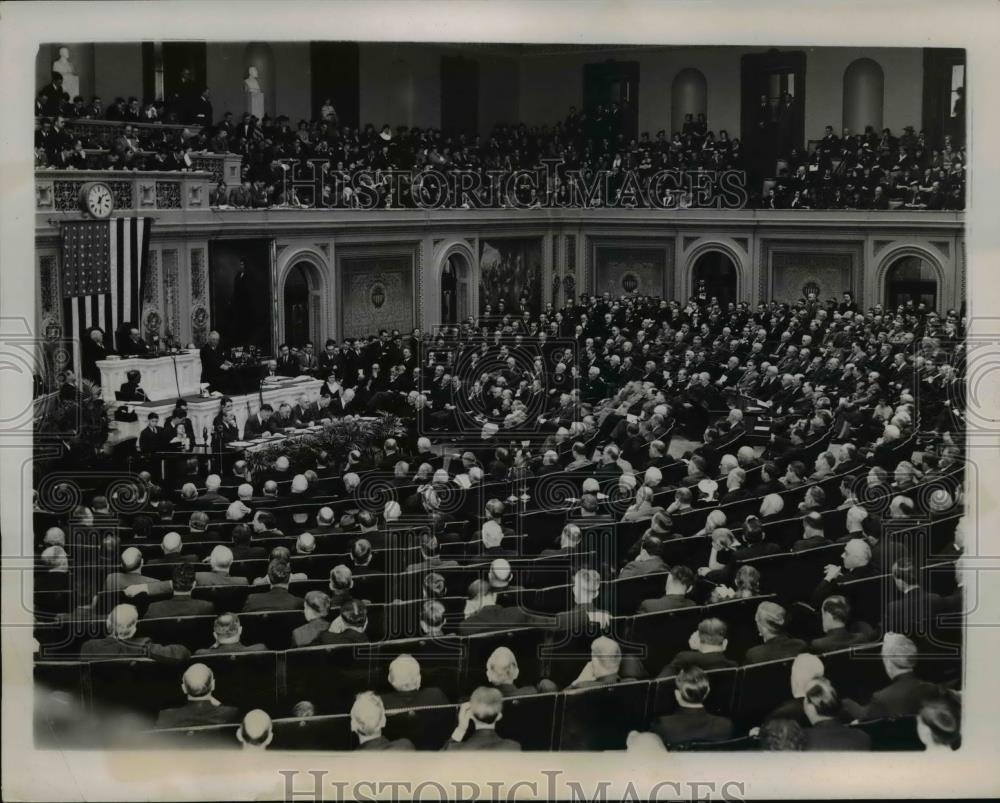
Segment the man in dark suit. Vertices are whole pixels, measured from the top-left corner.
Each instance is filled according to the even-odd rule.
[[[505,607],[497,604],[497,592],[484,580],[476,580],[469,586],[469,606],[466,610],[475,610],[456,626],[458,634],[465,635],[493,630],[503,630],[515,627],[543,623],[529,615],[518,606]]]
[[[692,667],[697,667],[705,671],[712,669],[725,668],[737,666],[737,662],[726,657],[725,652],[728,644],[726,623],[716,618],[709,618],[700,622],[697,630],[693,633],[689,642],[690,649],[677,653],[660,673],[659,677],[668,677],[678,674],[681,670]]]
[[[822,546],[826,546],[832,543],[824,534],[823,518],[820,513],[813,511],[802,517],[803,530],[802,537],[796,540],[791,547],[793,552],[800,552]]]
[[[264,651],[268,648],[262,643],[249,645],[241,644],[242,629],[238,616],[232,613],[226,613],[216,618],[213,627],[215,642],[211,647],[200,649],[195,652],[195,656]]]
[[[231,576],[230,571],[233,560],[233,551],[228,547],[221,544],[213,548],[209,558],[210,572],[196,572],[196,582],[199,586],[248,585],[247,577]]]
[[[139,436],[138,443],[138,448],[141,453],[145,455],[149,455],[162,450],[164,447],[167,439],[167,435],[164,430],[160,427],[159,414],[152,412],[147,415],[147,425],[142,431]]]
[[[892,717],[904,717],[917,715],[923,702],[936,691],[937,687],[931,683],[923,681],[914,674],[917,658],[917,648],[913,641],[903,635],[888,632],[883,639],[882,654],[883,665],[890,680],[889,685],[874,693],[868,705],[862,706],[852,700],[845,700],[844,707],[850,717],[863,721]]]
[[[783,607],[774,602],[764,601],[758,606],[755,617],[755,621],[758,631],[764,643],[752,647],[748,650],[744,659],[744,665],[793,657],[806,650],[806,642],[793,638],[784,631],[786,613]]]
[[[220,347],[220,334],[214,330],[209,333],[207,342],[200,350],[200,358],[202,367],[201,382],[210,384],[213,389],[217,389],[218,384],[223,381],[226,372],[230,370],[233,365],[225,359]]]
[[[295,377],[299,375],[299,365],[297,357],[291,354],[290,347],[285,343],[279,344],[277,360],[277,372],[279,376],[286,377]]]
[[[131,604],[123,604],[115,607],[108,616],[106,621],[108,637],[87,640],[81,647],[81,660],[102,660],[127,657],[148,658],[159,661],[172,662],[183,662],[190,658],[190,651],[182,645],[161,645],[153,643],[148,637],[135,637],[139,617],[137,609]]]
[[[165,533],[161,542],[162,557],[152,558],[144,562],[148,565],[183,563],[196,563],[199,559],[196,554],[183,552],[184,546],[181,536],[175,530]]]
[[[240,435],[238,425],[233,407],[233,400],[228,397],[222,397],[220,404],[220,410],[213,420],[213,427],[212,446],[213,450],[226,449],[231,442],[239,440]]]
[[[475,689],[469,701],[461,705],[458,714],[458,723],[449,740],[444,746],[443,750],[478,750],[517,751],[521,750],[521,745],[513,740],[501,738],[496,732],[496,725],[502,717],[503,695],[498,689],[483,686]],[[474,725],[475,731],[466,738],[470,724]]]
[[[297,428],[302,426],[303,422],[293,414],[292,407],[286,401],[279,405],[278,413],[269,420],[275,431],[284,430],[290,428]],[[291,476],[281,478],[276,476],[275,479],[291,479]]]
[[[234,526],[232,532],[232,544],[230,548],[233,555],[233,559],[238,561],[256,559],[260,559],[267,556],[267,551],[264,547],[252,545],[252,530],[250,526],[246,524],[241,523]]]
[[[302,407],[302,411],[299,415],[300,419],[305,423],[316,423],[333,417],[333,411],[331,407],[332,396],[321,394],[316,400],[307,404]]]
[[[195,579],[196,569],[191,563],[181,563],[174,568],[172,580],[173,586],[173,595],[171,599],[152,602],[148,607],[144,618],[148,619],[157,618],[166,618],[201,615],[209,615],[214,613],[214,606],[209,600],[192,599],[191,593],[196,584]]]
[[[882,626],[883,632],[898,633],[912,637],[916,634],[926,633],[935,611],[940,604],[940,597],[936,594],[926,591],[919,586],[919,574],[913,559],[902,553],[892,565],[892,577],[900,597],[886,606]]]
[[[263,404],[257,412],[249,416],[244,426],[243,440],[252,440],[258,438],[270,430],[269,420],[273,414],[273,407],[269,404]]]
[[[228,505],[230,500],[219,492],[222,482],[221,477],[216,474],[210,474],[206,479],[206,489],[204,493],[199,496],[194,505],[196,509],[208,510],[215,509],[222,505]]]
[[[394,691],[381,695],[386,710],[394,710],[437,705],[447,705],[451,703],[439,688],[421,688],[421,672],[419,663],[411,655],[405,654],[396,657],[389,665],[388,680]]]
[[[324,634],[321,640],[323,644],[361,644],[370,642],[366,632],[367,624],[367,605],[364,600],[354,599],[348,599],[340,605],[339,616],[332,621],[328,633]]]
[[[381,734],[386,724],[385,709],[381,698],[373,692],[367,691],[357,695],[351,710],[351,730],[359,739],[357,750],[374,751],[399,750],[415,750],[414,744],[409,739],[403,738],[390,741]]]
[[[830,681],[824,677],[813,680],[806,692],[803,705],[805,713],[812,726],[805,730],[807,751],[847,750],[858,751],[871,751],[871,738],[862,730],[849,727],[841,721],[842,709],[840,698]]]
[[[127,335],[119,345],[118,351],[122,357],[145,356],[149,355],[149,346],[142,340],[139,328],[135,326],[130,326]]]
[[[330,609],[330,599],[328,595],[318,590],[314,590],[307,593],[304,600],[303,611],[305,619],[305,623],[294,629],[291,635],[292,647],[299,647],[309,646],[315,644],[325,644],[327,637],[331,635],[329,631],[330,623],[328,618]]]
[[[830,564],[824,568],[824,578],[817,586],[812,595],[811,601],[814,608],[819,608],[822,604],[823,600],[837,592],[840,583],[873,576],[877,573],[872,560],[871,546],[862,538],[851,538],[845,544],[841,558],[842,566]]]
[[[142,585],[146,587],[148,593],[159,594],[170,590],[170,582],[160,581],[142,574],[143,563],[142,552],[136,547],[129,547],[122,552],[118,569],[106,575],[104,587],[106,591],[123,591],[130,586]]]
[[[82,367],[81,373],[83,377],[99,385],[101,381],[100,369],[96,365],[97,361],[104,360],[108,357],[108,349],[104,341],[104,333],[99,327],[92,327],[85,338],[81,340],[82,357],[81,355]]]
[[[686,566],[678,565],[671,569],[665,584],[665,596],[657,598],[644,600],[639,606],[638,613],[650,613],[690,607],[696,604],[687,597],[694,585],[694,572]]]
[[[727,718],[711,714],[704,709],[704,702],[710,692],[710,682],[704,671],[697,667],[691,667],[680,671],[675,681],[675,697],[679,708],[676,713],[658,718],[651,729],[658,734],[666,746],[692,742],[721,741],[733,737],[733,723]]]
[[[157,728],[177,728],[230,723],[238,723],[241,719],[239,709],[233,706],[222,705],[213,695],[215,688],[214,676],[210,668],[200,663],[194,663],[186,670],[182,678],[182,686],[188,701],[184,706],[160,710],[155,726]]]
[[[267,577],[270,587],[268,591],[261,593],[252,593],[248,598],[242,611],[247,612],[289,610],[301,610],[304,606],[304,599],[292,594],[288,590],[291,571],[288,561],[271,560],[268,566]]]
[[[853,628],[849,628],[851,608],[846,598],[840,595],[832,595],[823,601],[821,609],[822,624],[824,635],[810,642],[810,649],[817,653],[835,650],[857,644],[868,643],[875,640],[875,630],[866,622],[858,622]]]

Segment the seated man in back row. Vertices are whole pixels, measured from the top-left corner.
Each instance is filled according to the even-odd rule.
[[[469,701],[461,705],[458,714],[458,723],[449,740],[444,746],[443,750],[494,750],[521,751],[521,745],[516,741],[500,737],[496,732],[496,725],[502,719],[503,695],[498,689],[483,686],[476,688]],[[469,736],[468,731],[470,724],[474,726],[474,732]]]

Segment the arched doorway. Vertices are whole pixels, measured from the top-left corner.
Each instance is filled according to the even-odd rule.
[[[914,255],[908,255],[895,260],[889,268],[886,274],[885,298],[887,308],[893,309],[911,302],[915,306],[923,303],[928,310],[933,310],[936,306],[938,290],[937,274],[932,265],[924,258]]]
[[[472,287],[471,278],[471,270],[467,256],[457,252],[448,256],[442,268],[440,287],[441,291],[441,324],[454,324],[463,321],[472,314],[471,291]]]
[[[696,259],[692,274],[692,295],[699,295],[703,292],[708,300],[716,296],[720,305],[724,308],[730,303],[737,303],[737,268],[732,259],[722,251],[708,251]]]
[[[300,346],[311,338],[310,321],[310,288],[306,268],[303,263],[297,263],[290,271],[286,278],[283,295],[285,327],[284,339],[290,346]]]

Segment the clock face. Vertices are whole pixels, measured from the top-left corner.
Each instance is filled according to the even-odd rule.
[[[93,185],[87,190],[86,197],[86,209],[94,218],[105,218],[109,216],[113,209],[113,198],[109,187],[104,184],[98,183]]]

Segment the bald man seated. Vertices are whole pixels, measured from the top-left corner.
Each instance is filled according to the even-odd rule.
[[[407,751],[415,750],[414,744],[408,739],[402,738],[391,741],[381,734],[386,725],[385,709],[381,698],[373,692],[367,691],[357,695],[350,712],[351,720],[351,731],[359,738],[357,750],[374,751],[400,750]]]
[[[206,491],[196,499],[194,505],[196,509],[203,510],[209,510],[224,505],[228,505],[230,501],[227,497],[221,494],[220,490],[222,483],[221,477],[216,474],[210,474],[206,479]]]
[[[149,637],[137,637],[136,633],[139,620],[138,612],[134,605],[123,604],[115,607],[108,616],[106,622],[108,636],[98,639],[89,639],[81,646],[81,659],[86,660],[100,660],[127,657],[149,658],[157,661],[174,662],[183,662],[190,658],[190,651],[182,645],[161,645],[153,643]]]
[[[237,739],[243,750],[266,750],[273,739],[273,724],[270,716],[261,709],[254,709],[246,714],[236,733]]]
[[[476,688],[468,702],[462,703],[458,712],[458,723],[450,738],[443,748],[445,750],[482,750],[521,751],[521,745],[513,740],[503,738],[496,733],[496,726],[502,718],[503,696],[498,689],[484,686]],[[470,734],[470,724],[474,729]]]
[[[615,684],[622,680],[619,672],[622,662],[622,655],[620,647],[612,638],[602,636],[595,639],[591,645],[591,658],[576,679],[572,682],[568,688],[576,689],[589,688],[606,685]],[[546,689],[549,681],[546,681]]]
[[[249,645],[245,645],[241,643],[242,629],[239,617],[232,613],[226,613],[216,618],[213,625],[214,644],[210,647],[197,650],[194,656],[263,651],[267,649],[263,643],[257,643]]]
[[[209,557],[210,572],[197,572],[196,581],[199,586],[242,585],[248,585],[247,577],[237,577],[230,574],[234,558],[231,548],[221,545],[214,547]]]
[[[420,664],[410,655],[404,654],[396,657],[389,665],[388,680],[394,691],[383,694],[382,699],[386,710],[394,710],[437,705],[446,705],[451,702],[439,688],[421,688],[422,680]]]
[[[147,560],[148,565],[171,564],[184,562],[189,563],[198,562],[198,556],[192,553],[185,553],[183,539],[177,531],[170,531],[163,536],[160,546],[162,551],[162,556]]]
[[[194,663],[183,673],[181,687],[188,701],[183,706],[161,710],[155,724],[156,729],[191,727],[216,724],[239,723],[241,719],[238,707],[224,705],[214,697],[215,685],[214,674],[209,667],[201,663]]]
[[[122,552],[120,562],[120,570],[108,574],[105,581],[105,591],[122,591],[131,586],[141,585],[146,587],[147,594],[155,595],[170,592],[170,583],[166,581],[160,581],[142,574],[143,560],[141,551],[135,547],[130,547]]]

